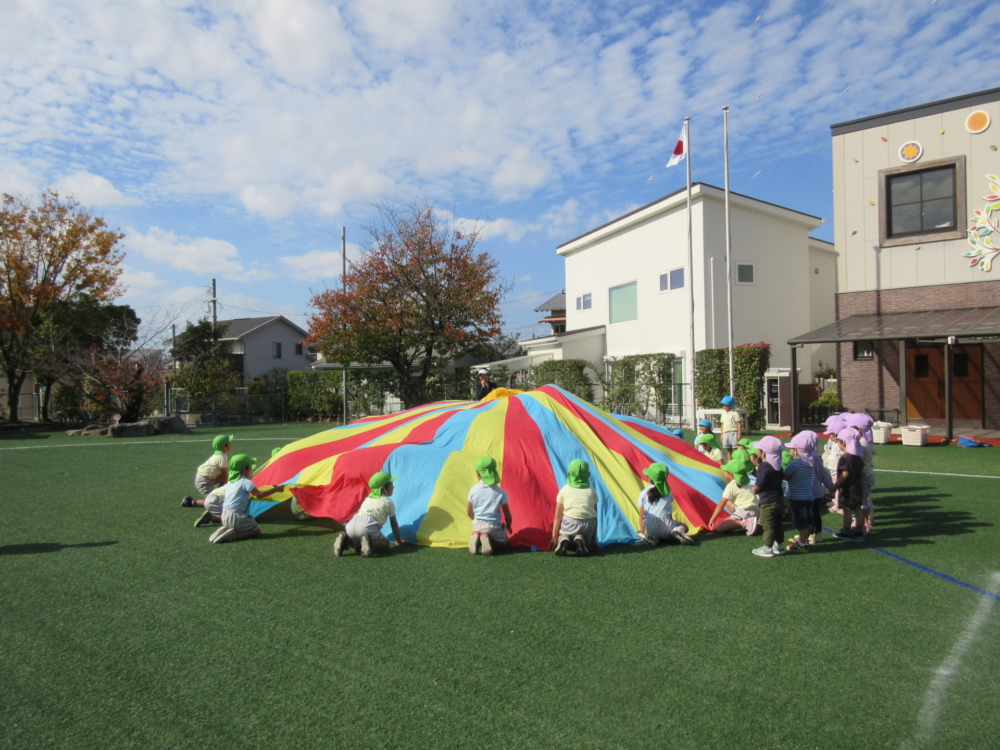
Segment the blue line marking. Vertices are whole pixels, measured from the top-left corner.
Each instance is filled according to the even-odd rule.
[[[1000,595],[984,590],[946,574],[879,547],[870,544],[862,539],[854,539],[852,540],[839,540],[842,541],[852,541],[864,544],[867,547],[880,553],[916,568],[922,571],[933,575],[987,597],[997,602],[1000,602]],[[832,534],[834,530],[824,527],[824,529]]]

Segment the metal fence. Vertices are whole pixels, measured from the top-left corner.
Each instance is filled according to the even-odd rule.
[[[167,399],[165,413],[169,416],[178,416],[190,426],[214,426],[260,424],[285,422],[286,410],[285,398],[282,394],[264,395],[257,395],[241,395],[212,398],[199,398],[183,396],[177,396]]]

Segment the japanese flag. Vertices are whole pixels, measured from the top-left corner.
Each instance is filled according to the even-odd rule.
[[[681,162],[687,155],[688,148],[685,131],[685,129],[682,125],[682,130],[672,154],[666,165],[667,168],[671,167]]]

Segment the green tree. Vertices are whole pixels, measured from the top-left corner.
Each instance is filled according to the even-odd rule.
[[[85,294],[100,302],[108,302],[124,291],[118,285],[124,253],[117,247],[124,235],[108,228],[103,218],[93,216],[73,199],[61,199],[57,192],[49,190],[44,193],[38,206],[31,205],[26,199],[4,194],[0,215],[0,365],[8,381],[8,403],[11,421],[18,421],[18,406],[20,391],[28,371],[36,367],[38,351],[36,335],[49,310],[59,302],[74,300]]]
[[[226,345],[220,341],[228,328],[228,324],[214,324],[205,318],[195,323],[188,322],[183,332],[178,335],[171,350],[173,358],[183,365],[171,381],[173,387],[186,389],[187,396],[212,398],[228,395],[242,385],[242,377],[232,367]]]
[[[495,258],[477,250],[478,229],[467,232],[440,224],[431,205],[423,203],[404,210],[388,203],[377,206],[377,217],[369,228],[365,251],[344,276],[344,289],[329,290],[315,296],[310,303],[316,312],[310,319],[309,340],[332,362],[389,363],[396,373],[395,391],[408,408],[426,401],[432,375],[440,382],[445,365],[501,334],[500,303],[510,286],[499,277]]]

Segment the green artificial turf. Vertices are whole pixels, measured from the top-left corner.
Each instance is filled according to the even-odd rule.
[[[296,522],[282,505],[263,519],[261,539],[226,545],[207,544],[208,529],[192,528],[199,511],[178,507],[216,431],[149,439],[69,438],[53,431],[0,431],[2,525],[0,554],[0,748],[303,748],[339,746],[413,748],[996,748],[995,714],[1000,701],[1000,603],[876,551],[881,548],[981,588],[997,586],[1000,479],[878,472],[876,531],[867,543],[826,542],[804,556],[761,560],[749,554],[760,538],[705,535],[697,547],[614,546],[583,560],[520,551],[487,559],[458,551],[406,546],[383,558],[331,557],[332,521]],[[893,446],[878,447],[877,469],[995,475],[991,449]],[[315,425],[236,427],[236,450],[265,458],[273,447],[322,429]]]

